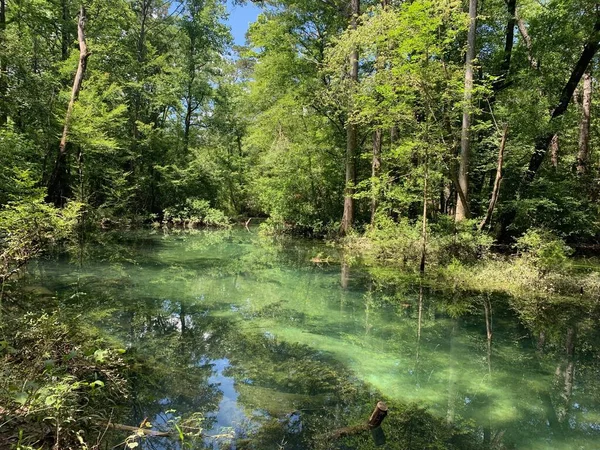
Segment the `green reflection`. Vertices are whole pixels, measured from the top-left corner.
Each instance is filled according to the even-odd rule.
[[[590,448],[599,436],[600,398],[597,307],[576,299],[531,300],[477,292],[443,291],[407,275],[328,262],[342,259],[329,247],[301,240],[266,240],[246,231],[232,230],[173,234],[143,232],[101,235],[101,241],[86,246],[80,266],[64,260],[39,262],[32,272],[31,289],[55,293],[62,312],[71,316],[80,315],[86,323],[128,350],[137,363],[131,367],[134,397],[124,418],[135,425],[148,416],[156,423],[168,422],[172,410],[181,415],[201,412],[211,433],[233,428],[238,448],[310,448],[376,448],[369,433],[332,442],[325,437],[333,430],[365,421],[377,399],[384,398],[393,406],[384,426],[387,448]],[[177,442],[161,438],[146,444],[151,448],[179,448]],[[229,443],[203,441],[197,445],[228,448]]]

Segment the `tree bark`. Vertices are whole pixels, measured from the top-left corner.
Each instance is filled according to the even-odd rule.
[[[550,142],[551,163],[554,169],[558,169],[559,152],[560,148],[559,143],[559,139],[558,134],[554,134]]]
[[[504,58],[500,67],[500,74],[498,79],[493,84],[493,90],[496,92],[501,90],[507,86],[507,79],[510,68],[512,56],[512,51],[514,44],[514,29],[516,21],[516,0],[505,0],[507,6],[509,19],[508,19],[505,34],[505,41]]]
[[[346,158],[345,165],[346,171],[345,180],[344,207],[340,230],[341,235],[345,235],[352,227],[354,216],[354,201],[353,196],[355,191],[356,173],[355,163],[358,144],[358,134],[357,125],[348,120],[346,128],[347,138]],[[350,61],[349,78],[352,84],[358,83],[358,49],[354,48],[350,55]],[[360,0],[350,0],[350,28],[356,31],[358,18],[360,10]],[[347,115],[350,116],[350,110]]]
[[[373,144],[372,167],[372,179],[374,184],[379,185],[379,183],[376,179],[379,177],[381,164],[382,132],[382,128],[377,128],[373,134]],[[379,189],[372,189],[371,212],[371,224],[374,224],[376,211],[377,211],[379,195]]]
[[[368,424],[369,428],[373,429],[379,427],[382,423],[388,413],[388,408],[385,402],[379,401],[375,407],[369,419]]]
[[[426,153],[425,158],[425,172],[424,176],[423,199],[423,210],[422,225],[421,248],[420,269],[420,273],[424,274],[425,270],[426,260],[427,234],[427,209],[428,187],[428,156]]]
[[[67,28],[69,17],[69,10],[67,0],[61,0],[61,60],[66,61],[68,57],[69,39],[69,34]]]
[[[460,162],[458,174],[458,183],[465,196],[458,196],[455,218],[457,222],[469,217],[468,199],[468,188],[470,149],[470,139],[472,112],[473,72],[473,61],[475,57],[475,47],[477,8],[477,0],[469,0],[469,14],[470,22],[468,34],[465,70],[464,101],[460,153]]]
[[[600,45],[600,14],[592,31],[585,44],[579,59],[573,69],[568,81],[563,88],[558,102],[551,114],[549,125],[549,129],[556,119],[565,113],[576,88],[594,56],[597,52]],[[535,177],[543,161],[555,133],[549,131],[540,135],[536,138],[534,152],[531,156],[527,171],[521,184],[521,188],[531,183]]]
[[[539,65],[537,59],[533,56],[532,47],[532,42],[531,38],[528,33],[527,29],[523,20],[515,12],[515,16],[518,28],[527,50],[527,56],[531,67],[535,70],[539,70]]]
[[[591,114],[592,92],[593,88],[591,72],[587,71],[583,77],[582,102],[582,112],[579,135],[579,149],[577,157],[577,175],[585,175],[587,171],[587,166],[589,158],[589,150],[590,128]]]
[[[502,173],[504,154],[508,130],[508,124],[505,124],[502,137],[498,155],[496,175],[491,198],[486,215],[483,219],[478,226],[478,229],[481,230],[488,224],[490,223],[493,213],[499,194],[501,184],[502,180]]]
[[[78,67],[75,76],[70,99],[66,112],[61,140],[59,146],[58,156],[51,180],[50,187],[49,196],[54,203],[58,206],[63,206],[68,193],[67,166],[66,161],[68,136],[70,128],[73,109],[80,92],[87,65],[87,61],[89,54],[85,38],[85,28],[86,16],[85,7],[81,4],[78,23],[78,37],[80,53]]]
[[[8,112],[6,108],[7,106],[7,93],[8,89],[7,76],[7,59],[4,51],[0,51],[0,126],[5,125],[7,122]],[[0,0],[0,47],[5,49],[5,44],[6,36],[5,38],[6,24],[6,0]]]

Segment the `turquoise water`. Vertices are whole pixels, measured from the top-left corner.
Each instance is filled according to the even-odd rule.
[[[335,250],[320,243],[297,240],[273,241],[243,230],[186,233],[142,232],[108,235],[73,259],[41,261],[32,268],[31,287],[55,300],[64,314],[75,315],[145,363],[133,378],[134,396],[124,416],[133,426],[148,417],[156,427],[168,428],[175,418],[199,417],[205,435],[195,448],[369,448],[375,445],[369,437],[332,442],[322,438],[330,431],[365,421],[377,400],[385,399],[392,408],[382,428],[387,435],[386,448],[425,448],[405,441],[400,411],[410,402],[426,409],[440,426],[464,430],[466,438],[446,443],[449,448],[469,448],[600,449],[600,363],[596,311],[574,306],[541,312],[534,325],[520,320],[519,302],[506,296],[434,290],[409,277],[395,283],[385,282],[375,272],[359,264],[341,265]],[[142,448],[181,448],[175,439],[155,438],[142,441]]]

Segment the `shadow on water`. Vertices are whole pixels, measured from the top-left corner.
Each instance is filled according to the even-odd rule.
[[[122,421],[137,425],[147,418],[156,426],[167,427],[179,418],[197,417],[207,435],[222,435],[233,439],[202,438],[193,448],[320,449],[332,448],[361,449],[376,448],[369,432],[332,441],[332,430],[365,422],[378,399],[390,403],[390,413],[383,426],[387,442],[383,448],[499,448],[540,449],[594,448],[600,437],[600,391],[597,310],[571,299],[553,299],[546,303],[483,293],[445,292],[421,285],[409,276],[391,281],[364,267],[335,264],[314,255],[333,254],[333,250],[314,242],[290,240],[274,241],[261,239],[252,233],[233,231],[170,235],[145,232],[103,235],[103,241],[87,247],[81,267],[64,260],[39,261],[32,271],[30,287],[54,293],[60,310],[81,320],[127,350],[133,398],[124,403]],[[156,449],[183,448],[177,439],[154,437],[143,440],[143,448]]]

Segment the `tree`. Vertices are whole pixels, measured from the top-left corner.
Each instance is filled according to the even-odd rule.
[[[72,117],[74,105],[78,98],[86,71],[88,57],[90,55],[87,48],[85,32],[86,12],[83,3],[80,7],[78,22],[79,61],[73,84],[71,95],[65,116],[63,130],[58,150],[58,154],[50,183],[49,192],[49,198],[58,206],[64,205],[65,201],[69,196],[67,157],[67,143]]]
[[[582,98],[582,111],[579,134],[579,148],[577,156],[577,174],[582,175],[586,174],[589,157],[590,133],[591,110],[593,85],[592,76],[589,70],[583,75]]]
[[[342,235],[347,234],[352,227],[354,219],[354,201],[353,197],[356,180],[356,159],[358,148],[358,132],[357,125],[349,119],[346,124],[346,149],[345,176],[346,184],[344,198],[344,210],[341,222],[340,231]],[[350,53],[349,60],[349,68],[348,75],[351,85],[358,83],[358,49],[354,48]],[[350,0],[349,16],[350,30],[356,30],[358,23],[358,17],[360,13],[360,4],[359,0]],[[349,109],[348,113],[350,116],[351,112]]]
[[[473,62],[475,58],[476,35],[477,21],[477,0],[469,0],[469,28],[467,41],[465,65],[464,100],[461,134],[460,151],[460,158],[458,174],[458,182],[457,189],[459,192],[457,199],[457,203],[455,217],[458,222],[470,216],[468,200],[469,184],[470,139],[472,115],[473,77]]]

